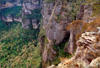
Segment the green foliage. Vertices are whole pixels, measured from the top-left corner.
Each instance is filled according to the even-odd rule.
[[[65,17],[66,17],[70,16],[72,21],[75,20],[80,8],[80,5],[82,5],[82,2],[80,1],[75,1],[77,2],[72,2],[72,4],[68,4],[66,8],[65,6],[64,10],[68,12],[65,13]]]
[[[92,0],[69,0],[67,1],[72,3],[70,4],[66,4],[66,5],[63,9],[65,12],[65,17],[71,17],[71,21],[76,20],[76,17],[79,12],[80,6],[82,5],[86,5],[91,3],[92,1],[92,3],[96,1]],[[98,10],[97,12],[99,12]],[[94,7],[95,7],[95,6],[94,5]],[[98,7],[99,7],[99,6],[98,5]],[[99,11],[99,8],[98,9]]]
[[[90,31],[95,32],[99,31],[98,30],[97,27],[100,27],[100,17],[97,18],[97,19],[89,23],[86,23],[81,20],[78,20],[74,21],[68,25],[66,29],[69,30],[71,30],[75,35],[74,36],[76,41],[73,42],[75,42],[80,39],[78,38],[80,37],[82,33],[87,32],[92,32]]]
[[[0,1],[1,4],[6,4],[6,1]]]
[[[92,6],[93,10],[93,15],[91,16],[99,16],[100,14],[100,1],[95,2]]]
[[[29,20],[36,19],[38,21],[40,21],[41,17],[42,19],[41,10],[39,9],[35,9],[31,11],[32,13],[33,14],[28,14],[26,18],[31,19]]]
[[[48,3],[55,2],[55,0],[44,0]]]
[[[51,63],[54,65],[58,65],[60,62],[60,58],[57,56],[56,55],[54,62]]]
[[[57,23],[61,23],[59,22],[61,21],[67,17],[70,17],[72,22],[74,20],[75,20],[80,8],[80,5],[84,4],[85,1],[77,0],[68,0],[68,2],[65,0],[61,0],[62,4],[61,12],[60,13],[55,15],[55,20]],[[68,3],[71,2],[71,4]]]
[[[39,33],[39,29],[35,29],[29,30],[31,29],[27,30],[23,29],[22,30],[21,23],[16,22],[12,22],[9,26],[6,26],[4,22],[0,21],[2,22],[0,24],[1,24],[0,28],[2,28],[0,31],[0,68],[4,67],[5,68],[9,68],[7,67],[14,68],[22,68],[20,67],[27,68],[25,67],[29,68],[32,67],[30,68],[35,68],[36,66],[36,68],[40,66],[41,61],[41,57],[39,49],[39,45],[37,45],[37,38]],[[5,29],[9,28],[8,29],[8,30]]]
[[[40,24],[40,28],[39,26],[40,31],[39,34],[39,38],[43,37],[44,35],[45,37],[45,31],[46,31],[43,27],[43,23],[41,19]]]
[[[58,45],[52,45],[53,49],[57,51],[57,57],[56,55],[54,62],[52,63],[57,65],[60,61],[60,57],[65,57],[70,58],[72,56],[70,54],[64,51],[64,47],[66,46],[68,42],[66,41],[67,42],[63,42]]]
[[[63,18],[64,17],[60,14],[56,14],[58,15],[55,15],[55,20],[57,23],[61,23],[60,22]]]
[[[11,15],[13,15],[11,16],[18,18],[16,17],[21,16],[21,14],[20,10],[22,10],[22,7],[20,6],[14,6],[14,7],[2,9],[0,11],[0,15],[5,17],[10,14]]]
[[[60,57],[66,57],[71,54],[68,54],[67,52],[64,52],[64,47],[67,45],[68,42],[62,43],[58,45],[54,45],[53,47],[54,47],[54,48],[57,52]],[[67,56],[66,55],[67,55]]]
[[[16,2],[18,0],[0,0],[1,5],[2,4],[6,4],[6,2]],[[24,0],[20,0],[21,4],[23,1]]]

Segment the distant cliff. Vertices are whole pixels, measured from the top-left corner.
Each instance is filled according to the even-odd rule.
[[[2,20],[8,22],[17,21],[22,22],[21,17],[21,13],[22,5],[21,1],[17,0],[19,1],[0,1],[1,5],[0,6],[0,20]]]
[[[30,28],[34,28],[37,29],[39,25],[40,19],[42,18],[41,11],[42,0],[28,0],[30,1],[24,0],[22,10],[23,10],[22,15],[22,27],[26,29]],[[30,24],[31,26],[32,27],[29,26]]]

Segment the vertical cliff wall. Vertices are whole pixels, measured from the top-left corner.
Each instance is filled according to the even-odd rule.
[[[97,19],[97,17],[92,17],[93,14],[93,8],[92,8],[92,5],[82,5],[80,6],[80,10],[79,13],[77,14],[77,16],[76,16],[76,20],[82,20],[84,23],[89,23]],[[74,29],[70,29],[70,38],[69,38],[69,41],[67,47],[65,48],[65,50],[68,50],[72,54],[74,53],[75,50],[76,49],[77,45],[76,45],[76,41],[78,41],[76,40],[76,36],[77,34],[81,33],[81,30],[80,29],[82,29],[82,28],[78,29],[78,31],[74,31]],[[74,26],[73,26],[74,27]],[[66,49],[67,48],[67,49]]]
[[[66,1],[57,0],[56,2],[54,1],[49,2],[45,1],[43,3],[42,9],[43,23],[43,27],[45,30],[45,37],[47,40],[48,41],[44,44],[42,44],[43,42],[41,44],[42,50],[43,48],[42,53],[42,57],[43,63],[42,61],[43,68],[44,68],[48,65],[52,63],[56,57],[58,53],[57,52],[54,48],[54,47],[59,46],[61,45],[59,45],[65,38],[67,41],[68,36],[69,38],[69,33],[66,29],[67,26],[70,22],[71,24],[71,17],[65,14],[70,12],[71,11],[64,7],[67,6]],[[41,37],[41,41],[42,39],[44,37]],[[48,63],[49,62],[51,63]]]
[[[45,41],[43,45],[43,41],[40,46],[41,46],[42,49],[43,47],[42,53],[43,67],[46,67],[48,63],[47,64],[48,60],[51,64],[53,62],[57,55],[57,52],[55,48],[54,49],[54,45],[56,47],[60,46],[64,47],[63,46],[58,44],[61,44],[65,39],[66,41],[69,37],[69,41],[68,43],[66,47],[65,45],[65,51],[71,53],[69,54],[73,54],[76,48],[77,48],[76,41],[77,41],[76,39],[76,35],[79,33],[81,33],[81,26],[80,29],[76,31],[74,29],[70,29],[69,32],[66,28],[72,21],[77,20],[83,20],[83,22],[85,22],[89,23],[96,19],[96,17],[92,17],[93,13],[93,8],[92,4],[87,5],[83,4],[82,6],[82,1],[80,2],[73,3],[70,1],[63,0],[61,1],[62,0],[52,1],[47,0],[43,2],[42,11],[43,20],[43,24],[42,24],[45,31],[45,36],[43,37],[41,37],[41,39],[46,38],[47,42],[46,40],[46,44]],[[73,6],[77,6],[80,8],[78,9],[75,7]],[[84,0],[83,2],[85,3]],[[77,4],[79,5],[76,5]]]

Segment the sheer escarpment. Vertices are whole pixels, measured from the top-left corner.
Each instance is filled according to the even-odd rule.
[[[45,43],[43,48],[44,48],[42,51],[43,55],[42,53],[43,67],[44,68],[49,64],[47,64],[49,60],[50,64],[52,64],[55,59],[56,58],[58,54],[55,48],[58,46],[60,46],[59,44],[65,39],[67,42],[69,35],[69,33],[66,29],[67,26],[70,22],[71,24],[71,19],[70,15],[69,17],[67,17],[64,15],[68,13],[67,12],[70,12],[70,10],[66,12],[65,9],[64,11],[65,5],[64,7],[65,3],[61,2],[63,1],[58,0],[55,2],[48,3],[44,1],[43,4],[42,12],[43,18],[43,27],[45,30],[45,35],[48,41],[47,43],[46,41],[46,45]]]

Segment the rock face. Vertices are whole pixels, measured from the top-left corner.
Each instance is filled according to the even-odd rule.
[[[30,24],[30,20],[29,19],[25,19],[24,22],[23,24],[22,22],[22,26],[24,29],[28,29]]]
[[[93,13],[93,11],[92,6],[88,5],[85,5],[84,8],[84,12],[83,21],[89,23],[96,19],[96,17],[91,17]]]
[[[69,18],[65,18],[62,20],[58,22],[54,20],[56,19],[54,18],[55,16],[56,15],[60,13],[61,11],[62,3],[59,4],[61,5],[59,5],[55,8],[54,15],[52,18],[52,19],[49,23],[49,19],[51,15],[48,14],[50,10],[51,11],[53,12],[53,8],[52,9],[48,9],[48,11],[46,11],[45,12],[46,8],[48,5],[46,4],[47,5],[43,8],[45,8],[44,11],[45,11],[44,14],[43,16],[45,17],[42,19],[46,21],[43,21],[44,25],[44,26],[46,29],[46,35],[49,41],[50,42],[54,40],[55,40],[55,43],[58,44],[65,38],[65,36],[67,33],[66,26],[67,28],[68,23],[70,23],[70,19]],[[51,4],[52,6],[50,6],[50,8],[55,6],[52,5],[54,4],[53,3]]]
[[[39,24],[37,24],[37,20],[33,19],[32,21],[32,25],[34,29],[37,29]]]
[[[100,57],[95,58],[97,59],[92,60],[92,61],[88,66],[82,67],[85,68],[100,68]]]
[[[33,16],[35,15],[31,12],[34,11],[36,9],[41,9],[40,5],[41,5],[42,0],[30,0],[28,1],[24,0],[23,6],[22,11],[23,9],[22,16],[22,27],[26,29],[30,28],[29,25],[33,25],[31,26],[35,29],[39,28],[38,27],[38,25],[39,21],[38,23],[37,19],[32,18],[32,14]],[[31,17],[29,19],[29,14]],[[28,22],[26,21],[24,20],[28,20]]]
[[[35,19],[32,20],[32,25],[31,23],[31,21],[29,19],[25,19],[24,22],[23,24],[22,22],[22,26],[24,29],[28,29],[30,24],[31,25],[33,26],[34,29],[36,29],[38,28],[37,20]]]
[[[100,57],[100,52],[99,54],[100,50],[100,33],[96,32],[86,32],[82,34],[80,38],[77,42],[78,43],[76,43],[78,47],[75,54],[71,59],[67,60],[64,60],[66,61],[59,64],[59,65],[54,68],[94,68],[92,67],[100,68],[96,66],[100,65],[100,60],[99,62],[100,58],[99,55]],[[55,66],[51,67],[47,67],[49,68],[53,68]]]
[[[96,20],[96,17],[92,17],[93,11],[92,6],[90,5],[81,5],[80,8],[80,10],[76,18],[76,20],[83,20],[85,22],[89,23],[93,21],[94,20]]]
[[[92,6],[88,5],[81,5],[80,10],[76,18],[76,20],[82,20],[84,22],[89,23],[93,21],[94,20],[96,20],[96,17],[91,17],[93,13],[93,11]],[[76,41],[75,37],[79,32],[80,34],[80,31],[76,32],[73,32],[73,30],[70,30],[70,36],[68,44],[66,48],[64,49],[66,50],[70,53],[73,54],[73,52],[74,52],[76,47],[77,47],[76,43],[73,41]]]
[[[57,2],[54,2],[48,3],[44,1],[43,4],[42,12],[43,20],[43,26],[46,31],[46,35],[48,42],[48,43],[44,45],[44,50],[42,51],[42,55],[43,59],[42,57],[43,61],[43,68],[45,68],[47,64],[46,65],[47,61],[53,62],[53,60],[54,60],[57,53],[56,52],[53,48],[53,46],[57,45],[62,42],[62,40],[69,36],[69,33],[66,29],[67,25],[71,22],[71,17],[70,16],[66,18],[65,16],[64,18],[64,14],[67,13],[65,11],[61,11],[63,6],[63,3],[61,1]]]
[[[22,6],[21,2],[19,1],[15,1],[13,2],[7,2],[4,4],[0,3],[1,5],[0,4],[0,9],[8,8],[11,7],[18,6]]]
[[[3,22],[4,21],[11,22],[15,19],[10,15],[7,15],[6,19],[5,17],[2,17]]]
[[[9,13],[6,17],[2,16],[1,16],[0,20],[7,22],[11,22],[15,21],[22,22],[22,18],[19,16],[18,18],[14,18],[14,16],[10,14]]]

